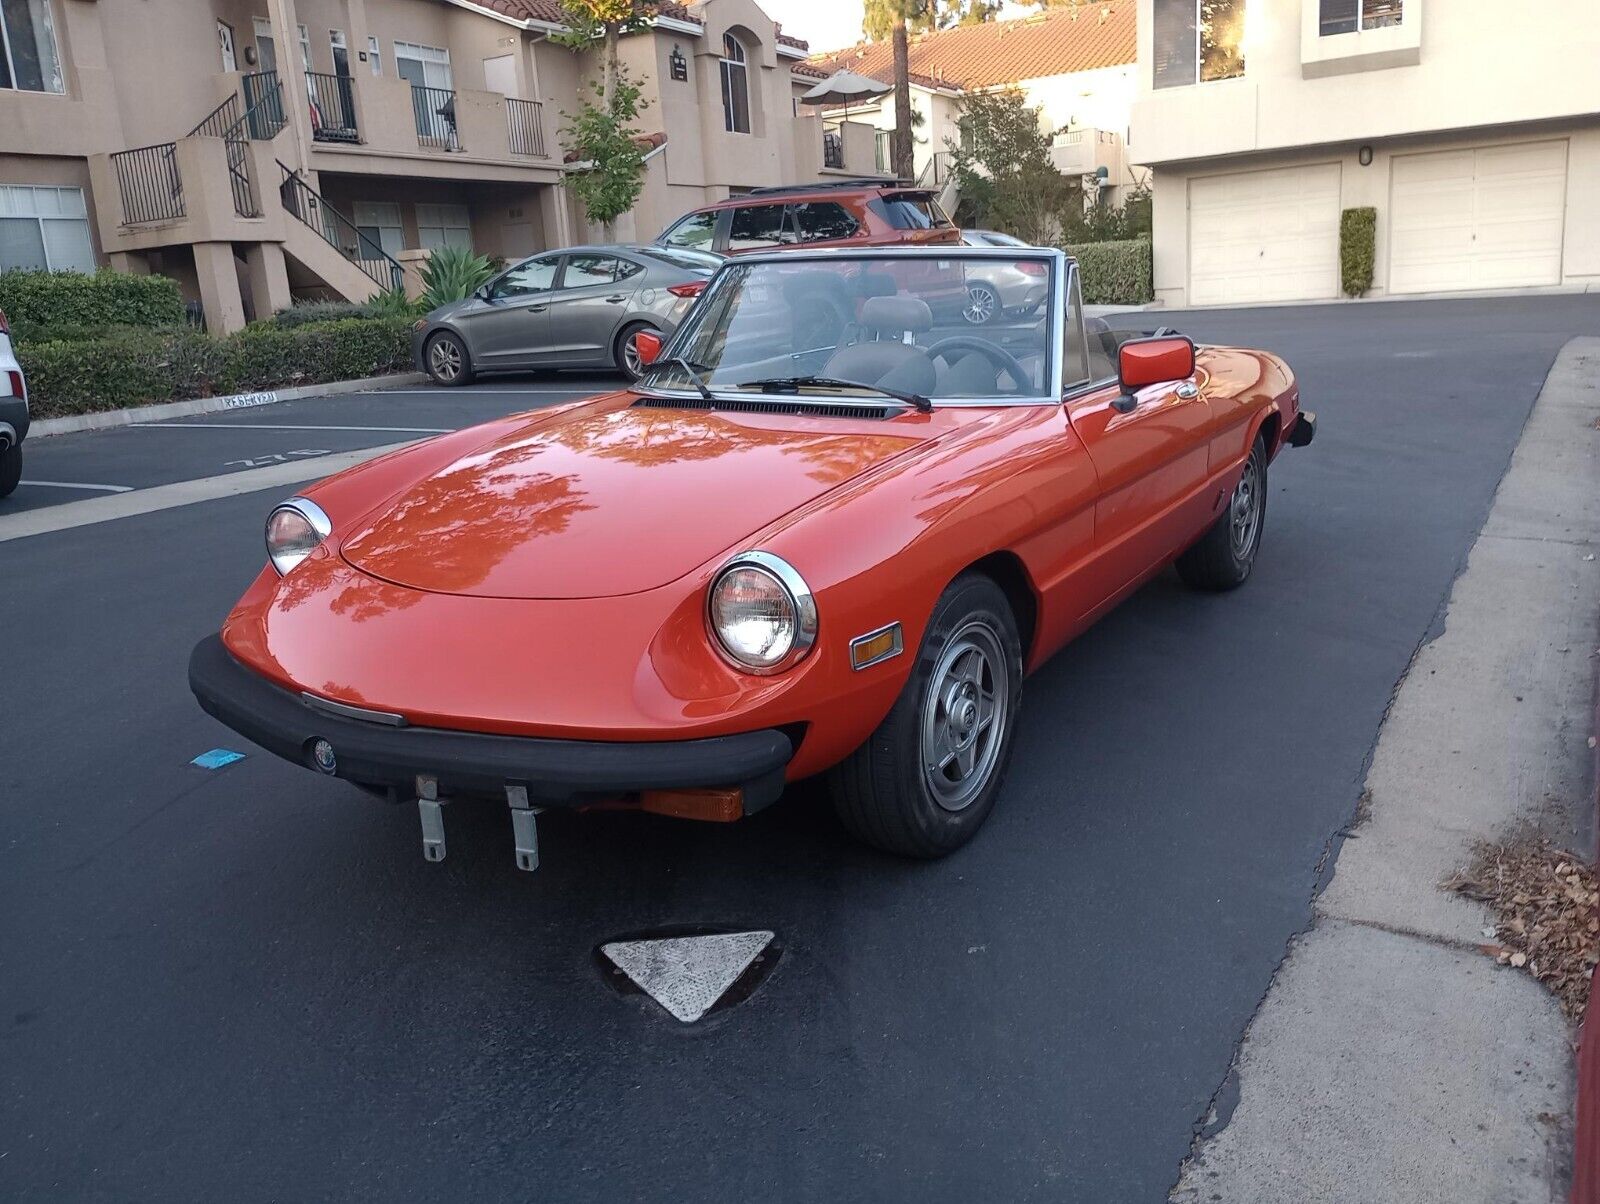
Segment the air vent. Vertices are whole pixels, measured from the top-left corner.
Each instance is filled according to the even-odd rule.
[[[709,401],[691,397],[677,398],[643,397],[633,404],[639,408],[715,410],[733,412],[764,413],[871,420],[885,419],[899,412],[899,408],[881,405],[820,404],[794,400],[716,399]]]

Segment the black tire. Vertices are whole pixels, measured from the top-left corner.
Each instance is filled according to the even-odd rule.
[[[990,578],[975,573],[960,576],[937,602],[909,680],[893,708],[864,745],[829,773],[831,794],[841,822],[858,840],[888,852],[914,858],[935,858],[951,853],[973,837],[992,809],[1009,765],[1021,693],[1021,643],[1014,617],[1003,590]],[[963,680],[955,671],[970,666],[973,647],[979,655],[978,681],[988,680],[993,701],[988,728],[983,727],[981,699],[962,690]],[[952,781],[966,772],[954,744],[938,742],[938,735],[955,736],[964,726],[972,752],[970,775]],[[932,769],[933,757],[946,748],[955,760],[942,770]]]
[[[1003,307],[996,291],[989,285],[980,281],[975,281],[967,283],[967,301],[962,310],[962,316],[969,325],[980,326],[985,325],[1003,315]]]
[[[651,323],[641,321],[628,324],[617,335],[613,349],[613,361],[618,370],[631,381],[637,381],[643,373],[643,365],[636,365],[636,352],[630,361],[629,350],[632,341],[639,332],[649,330],[661,335],[660,329]]]
[[[1239,480],[1223,511],[1199,541],[1177,558],[1176,567],[1183,581],[1192,588],[1210,591],[1224,591],[1236,588],[1248,579],[1261,544],[1266,516],[1267,479],[1267,452],[1264,440],[1257,436]]]
[[[0,498],[6,497],[13,493],[20,481],[22,469],[22,454],[21,443],[16,443],[0,453]]]
[[[429,336],[424,345],[423,356],[424,368],[436,384],[447,387],[455,387],[471,383],[475,375],[472,366],[469,352],[460,337],[449,331],[439,331]]]

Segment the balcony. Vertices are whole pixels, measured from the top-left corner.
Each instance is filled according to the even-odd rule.
[[[866,123],[825,119],[810,112],[804,112],[795,118],[793,152],[792,179],[804,181],[837,174],[865,177],[883,175],[876,163],[876,129]]]
[[[1080,128],[1059,132],[1054,137],[1050,153],[1052,162],[1057,170],[1068,176],[1098,176],[1103,185],[1114,187],[1131,183],[1125,146],[1120,133],[1090,128]]]

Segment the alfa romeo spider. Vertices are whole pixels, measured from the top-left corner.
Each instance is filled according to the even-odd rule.
[[[1193,587],[1220,592],[1246,583],[1263,541],[1269,467],[1282,448],[1310,443],[1316,426],[1284,361],[1265,351],[1197,345],[1173,330],[1120,331],[1085,316],[1075,261],[1054,249],[947,247],[771,252],[725,263],[669,342],[641,336],[642,378],[626,389],[493,421],[414,444],[326,479],[266,516],[266,564],[221,628],[192,651],[190,685],[207,712],[283,759],[419,807],[426,856],[444,856],[443,804],[490,800],[510,808],[518,866],[537,865],[535,816],[543,808],[621,807],[703,820],[736,820],[776,802],[788,782],[825,773],[843,825],[864,842],[908,857],[940,857],[972,838],[996,804],[1008,768],[1027,674],[1167,565]],[[971,327],[950,299],[1003,267],[1044,280],[1045,301],[1034,313]]]

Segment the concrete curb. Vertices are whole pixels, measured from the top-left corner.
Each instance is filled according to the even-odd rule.
[[[134,424],[262,406],[310,397],[387,389],[423,383],[429,379],[419,371],[323,384],[220,396],[37,420],[29,428],[28,439],[93,430],[109,429]]]

